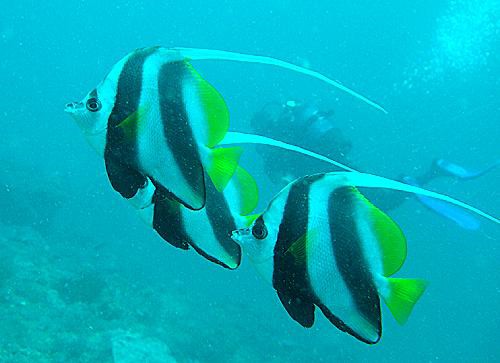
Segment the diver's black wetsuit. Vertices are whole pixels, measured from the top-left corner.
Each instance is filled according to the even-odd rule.
[[[296,145],[323,155],[335,160],[348,163],[348,155],[351,149],[351,143],[344,138],[340,129],[334,127],[333,111],[321,111],[313,105],[290,101],[286,104],[269,103],[256,113],[251,120],[251,124],[254,133],[271,137],[284,142]],[[270,181],[274,184],[283,186],[289,182],[306,174],[325,172],[325,163],[302,155],[290,153],[285,154],[280,150],[267,150],[263,156],[264,169]]]

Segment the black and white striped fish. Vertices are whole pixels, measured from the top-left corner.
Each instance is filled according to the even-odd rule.
[[[162,238],[175,247],[186,250],[191,247],[198,253],[210,261],[230,269],[234,269],[238,267],[241,261],[241,250],[239,245],[232,240],[231,232],[237,228],[248,225],[252,217],[247,216],[256,208],[258,201],[258,191],[256,182],[251,175],[242,168],[238,166],[233,176],[222,193],[216,190],[212,183],[207,183],[207,196],[205,208],[198,210],[190,210],[176,201],[163,197],[161,192],[157,189],[154,196],[152,205],[138,211],[147,224],[153,227]]]
[[[380,340],[382,331],[380,304],[380,296],[384,300],[397,321],[404,324],[427,284],[421,279],[404,279],[390,277],[402,267],[406,257],[406,239],[394,221],[373,205],[359,193],[355,186],[388,188],[425,195],[462,206],[498,223],[497,219],[463,203],[443,195],[373,175],[355,172],[337,172],[308,176],[294,181],[277,194],[265,210],[250,227],[233,231],[233,239],[241,245],[244,252],[264,278],[272,284],[285,308],[291,317],[305,327],[311,327],[314,322],[315,307],[319,308],[332,324],[367,344],[375,344]]]
[[[129,200],[144,193],[151,198],[152,184],[164,188],[172,199],[176,199],[188,208],[198,210],[204,208],[206,197],[205,170],[218,190],[223,190],[234,172],[241,152],[240,148],[214,148],[222,140],[229,127],[229,115],[224,100],[214,88],[200,76],[184,58],[174,51],[157,47],[136,50],[119,61],[98,87],[90,92],[83,101],[67,104],[66,111],[72,114],[93,147],[104,157],[107,173],[113,188]]]
[[[148,180],[165,188],[171,196],[190,209],[196,210],[204,208],[206,193],[204,173],[205,169],[219,192],[223,190],[235,170],[241,152],[240,148],[215,148],[224,137],[229,127],[229,114],[223,98],[208,82],[204,80],[190,64],[190,60],[212,59],[260,63],[281,67],[311,76],[338,88],[385,112],[380,106],[337,82],[332,80],[317,72],[272,58],[206,49],[150,47],[135,50],[119,61],[111,70],[102,82],[81,101],[66,104],[66,112],[71,113],[93,147],[104,157],[108,176],[114,189],[127,199],[131,199],[143,189],[149,193]]]
[[[131,203],[154,229],[171,244],[184,248],[190,245],[203,255],[227,267],[234,268],[239,262],[239,249],[229,237],[229,232],[242,224],[234,224],[236,218],[244,218],[237,207],[230,206],[232,218],[226,219],[223,228],[227,234],[223,240],[211,238],[203,240],[194,236],[199,225],[190,222],[201,218],[206,231],[214,228],[214,211],[227,208],[229,200],[234,200],[236,194],[242,199],[257,199],[245,190],[234,191],[234,187],[239,187],[251,185],[240,180],[243,173],[237,163],[241,151],[240,147],[221,147],[222,145],[248,143],[262,143],[304,153],[315,158],[319,155],[298,148],[255,135],[228,133],[229,119],[227,108],[223,99],[217,91],[197,73],[189,63],[189,59],[219,59],[270,64],[304,73],[328,83],[376,107],[380,107],[362,96],[316,72],[270,58],[219,51],[182,48],[172,48],[150,47],[136,50],[127,55],[114,66],[102,82],[81,101],[67,104],[65,111],[71,114],[94,149],[104,158],[107,174],[113,188]],[[223,191],[227,185],[233,186],[227,195],[217,195],[215,191]],[[202,210],[210,198],[211,209],[200,213],[189,213]],[[167,220],[166,215],[178,218],[177,226],[172,220]]]

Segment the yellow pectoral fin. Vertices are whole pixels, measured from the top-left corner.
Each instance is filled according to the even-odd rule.
[[[149,111],[149,105],[145,105],[143,106],[139,106],[137,110],[133,112],[115,127],[122,129],[126,139],[131,140],[135,138],[139,129],[141,125],[144,121]]]
[[[312,229],[305,233],[292,244],[290,246],[285,252],[286,253],[291,254],[294,258],[297,264],[305,263],[307,256],[307,243],[317,237],[318,234],[316,229]]]
[[[300,262],[304,262],[306,259],[306,243],[307,241],[306,234],[304,234],[297,240],[287,249],[285,253],[291,254],[294,258],[295,261]]]

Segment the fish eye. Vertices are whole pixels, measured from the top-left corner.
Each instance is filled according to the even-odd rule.
[[[100,101],[95,97],[91,97],[93,98],[89,98],[86,103],[86,108],[91,112],[96,112],[100,110],[102,106]]]
[[[257,239],[261,240],[266,238],[268,234],[268,232],[266,226],[265,227],[264,223],[257,223],[253,226],[252,231],[252,235]]]

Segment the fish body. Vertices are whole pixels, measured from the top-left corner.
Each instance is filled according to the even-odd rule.
[[[189,60],[220,60],[257,63],[280,67],[318,79],[342,90],[384,112],[383,108],[359,94],[320,73],[273,58],[207,49],[150,47],[138,49],[128,54],[114,66],[102,82],[81,101],[67,104],[66,111],[71,113],[95,150],[104,156],[107,173],[113,188],[127,199],[131,199],[150,182],[161,185],[171,197],[190,209],[201,210],[206,202],[205,170],[219,192],[224,189],[236,169],[241,152],[240,148],[215,148],[224,137],[229,127],[229,114],[223,98],[209,83],[202,78],[190,64]]]
[[[400,269],[406,257],[406,240],[400,229],[392,220],[363,197],[355,187],[346,184],[341,174],[332,173],[304,177],[290,184],[277,194],[266,209],[250,227],[233,232],[233,239],[241,245],[244,252],[264,278],[271,283],[284,307],[292,318],[305,327],[311,327],[315,321],[314,311],[318,307],[332,324],[367,344],[376,344],[382,335],[380,296],[384,299],[398,322],[404,323],[427,285],[421,279],[400,279],[390,277]]]
[[[212,183],[207,183],[207,196],[205,208],[198,210],[191,210],[176,201],[163,196],[160,190],[155,190],[153,198],[153,204],[139,210],[140,215],[147,224],[154,228],[163,239],[175,247],[186,250],[192,248],[199,254],[209,260],[226,268],[233,269],[237,268],[241,261],[241,250],[239,245],[232,240],[231,232],[237,228],[248,225],[252,217],[248,214],[254,210],[258,202],[258,191],[256,181],[239,165],[236,171],[223,192],[219,192]]]
[[[240,260],[240,248],[230,237],[230,231],[247,224],[248,217],[244,217],[253,209],[232,200],[258,200],[256,182],[240,182],[244,180],[252,180],[237,164],[241,149],[235,146],[221,147],[229,125],[229,115],[224,101],[217,91],[198,74],[179,50],[156,47],[137,49],[116,63],[101,83],[81,101],[68,104],[65,110],[71,114],[93,148],[104,160],[107,174],[113,188],[129,201],[147,223],[170,244],[183,249],[191,247],[210,260],[229,268],[237,267]]]
[[[104,159],[107,174],[113,188],[129,201],[147,223],[170,244],[183,249],[193,248],[203,256],[225,267],[232,268],[238,267],[241,255],[239,246],[230,239],[230,232],[238,226],[234,218],[240,218],[238,201],[230,209],[226,196],[235,197],[235,186],[241,186],[241,174],[247,179],[254,195],[246,199],[257,198],[255,181],[241,169],[230,183],[238,166],[237,161],[242,150],[238,147],[216,148],[229,126],[229,115],[223,99],[214,88],[205,81],[177,51],[158,47],[139,49],[129,54],[115,64],[103,81],[80,102],[74,102],[66,106],[66,111],[72,115],[95,151]],[[220,193],[230,184],[226,195]],[[205,210],[208,195],[210,208]]]
[[[229,126],[229,114],[223,99],[217,91],[201,77],[191,65],[185,53],[189,52],[189,58],[204,59],[205,55],[191,50],[151,47],[134,50],[117,62],[99,85],[88,93],[82,101],[68,104],[65,111],[72,115],[91,146],[104,160],[108,177],[113,188],[129,201],[147,223],[170,244],[183,249],[191,247],[210,260],[229,268],[238,267],[240,260],[240,248],[230,237],[231,231],[246,224],[249,217],[244,216],[254,208],[249,206],[258,199],[256,183],[237,163],[241,150],[239,146],[221,147]],[[254,59],[250,56],[237,55],[229,60]],[[230,53],[218,53],[214,56],[226,56]],[[259,62],[264,60],[270,64],[268,59],[257,57]],[[210,52],[208,60],[215,55]]]
[[[203,208],[206,200],[205,170],[219,190],[223,190],[234,172],[241,152],[240,148],[220,148],[214,150],[229,128],[229,114],[223,99],[217,91],[197,73],[187,60],[174,50],[156,47],[137,50],[127,55],[114,66],[104,80],[81,101],[68,104],[66,110],[74,117],[92,146],[104,159],[108,176],[114,189],[127,199],[133,198],[149,181],[163,187],[171,197],[190,209],[198,210]]]

